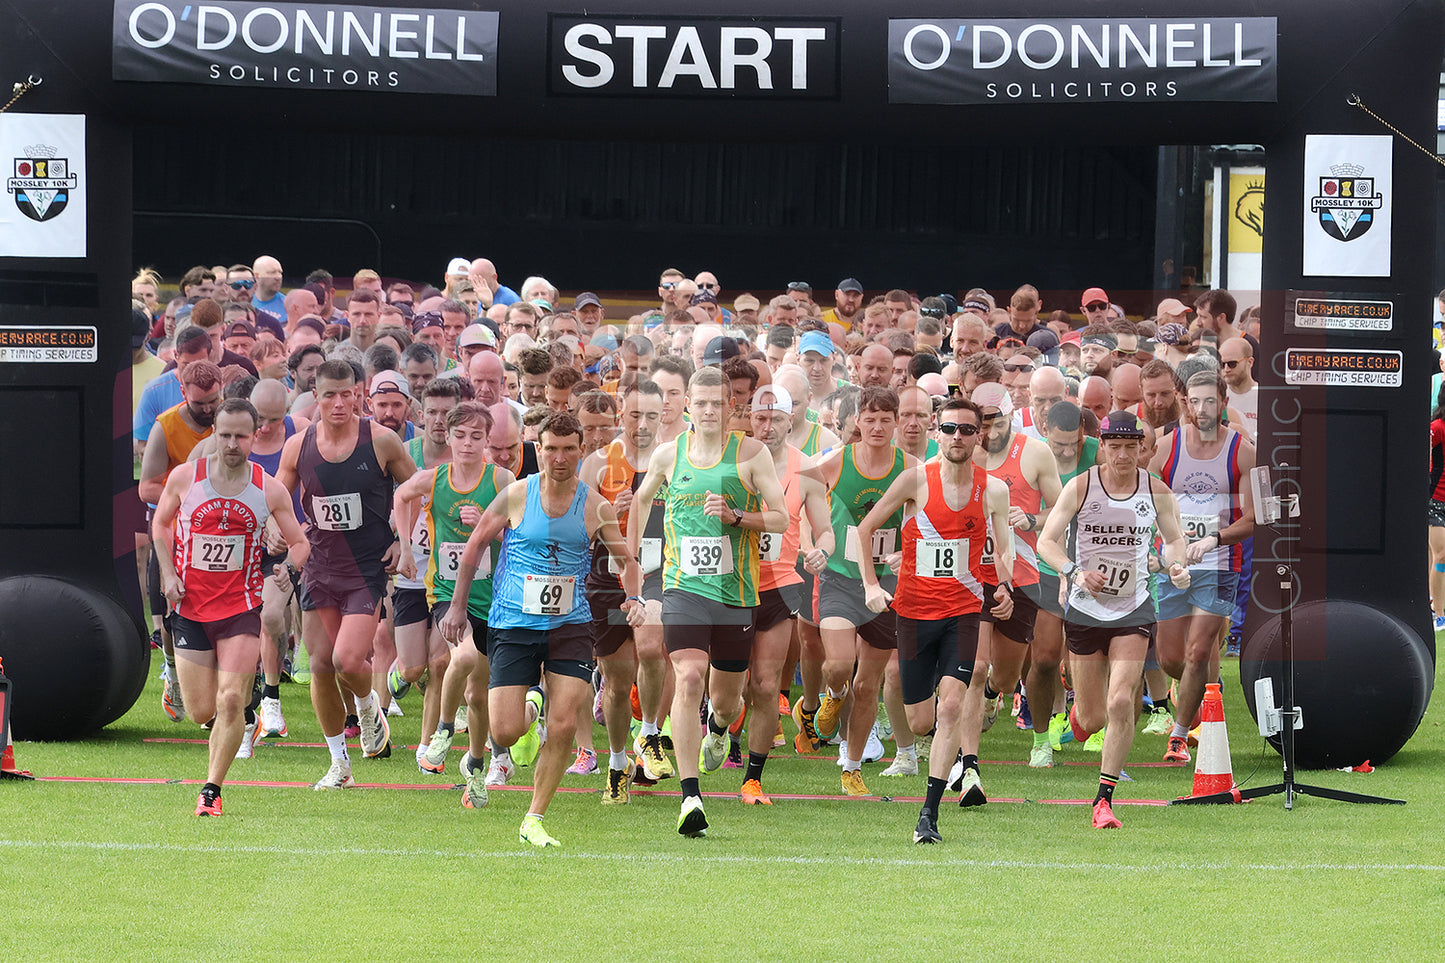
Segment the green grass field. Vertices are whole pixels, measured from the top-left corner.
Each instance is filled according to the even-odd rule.
[[[1069,744],[1052,771],[1027,769],[1028,737],[1005,719],[984,738],[982,771],[990,805],[962,811],[946,796],[939,847],[911,844],[917,801],[778,799],[774,807],[744,807],[733,797],[708,797],[709,836],[691,841],[675,834],[676,795],[636,793],[629,807],[600,806],[601,776],[570,778],[546,820],[565,848],[542,853],[517,843],[517,827],[529,801],[526,791],[494,790],[486,810],[462,809],[453,754],[444,777],[423,776],[400,747],[389,761],[355,761],[358,780],[428,788],[366,788],[338,793],[246,786],[245,781],[310,783],[328,766],[325,749],[286,747],[283,742],[320,742],[306,688],[282,687],[290,737],[233,766],[221,819],[196,819],[191,810],[206,763],[204,746],[146,740],[201,738],[193,723],[171,724],[159,707],[159,683],[152,680],[139,704],[117,723],[83,743],[18,743],[17,762],[43,778],[35,783],[0,782],[0,960],[259,960],[680,959],[692,961],[878,959],[1105,960],[1442,959],[1439,919],[1445,908],[1445,849],[1434,812],[1445,782],[1445,741],[1436,704],[1405,751],[1372,774],[1309,772],[1300,781],[1406,799],[1406,807],[1360,806],[1304,797],[1287,813],[1279,796],[1236,807],[1174,807],[1116,804],[1123,830],[1094,832],[1086,806],[1002,801],[1092,798],[1099,757]],[[1253,730],[1232,663],[1226,663],[1226,702],[1235,778],[1250,786],[1279,781],[1279,756]],[[1190,792],[1192,768],[1157,768],[1163,738],[1139,737],[1116,800],[1166,800]],[[771,758],[763,783],[771,794],[839,794],[833,758],[799,759],[788,747]],[[870,790],[901,797],[921,797],[924,778],[883,779],[880,763],[863,768]],[[416,744],[420,702],[414,694],[402,703],[411,715],[392,721],[395,740]],[[704,792],[736,793],[741,770],[703,777]],[[119,777],[169,782],[155,784],[72,782],[49,777]]]

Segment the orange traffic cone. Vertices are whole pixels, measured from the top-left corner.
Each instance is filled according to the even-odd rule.
[[[1231,758],[1225,721],[1221,687],[1218,683],[1209,683],[1202,701],[1199,743],[1193,786],[1193,797],[1220,794],[1232,795],[1234,802],[1242,800],[1233,780]]]
[[[3,675],[3,664],[0,664],[0,778],[13,779],[33,779],[33,774],[18,769],[15,764],[13,749],[10,743],[8,722],[9,710],[9,680]]]

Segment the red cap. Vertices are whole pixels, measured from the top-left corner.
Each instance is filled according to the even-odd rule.
[[[1107,294],[1102,288],[1097,287],[1093,287],[1084,291],[1081,297],[1081,307],[1097,302],[1102,302],[1109,305],[1110,300]]]

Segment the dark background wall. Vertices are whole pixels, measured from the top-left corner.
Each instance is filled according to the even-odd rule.
[[[857,275],[869,289],[898,286],[928,292],[1029,282],[1059,288],[1146,289],[1152,285],[1157,157],[1152,147],[992,146],[965,148],[888,143],[697,143],[455,137],[401,134],[327,133],[316,148],[275,155],[183,129],[150,126],[137,129],[135,258],[174,278],[196,263],[250,261],[261,251],[278,255],[289,275],[324,266],[340,278],[366,266],[394,276],[437,282],[451,256],[491,256],[509,283],[540,272],[564,289],[647,289],[664,266],[714,270],[729,290],[780,291],[789,280],[804,279],[827,291],[842,276]]]

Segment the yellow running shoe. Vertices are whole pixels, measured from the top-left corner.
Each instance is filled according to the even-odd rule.
[[[821,704],[815,715],[814,724],[815,729],[820,739],[825,740],[831,739],[836,736],[839,725],[839,718],[849,687],[845,685],[843,692],[840,696],[835,697],[827,693],[822,697]]]
[[[844,792],[850,796],[867,796],[871,794],[863,781],[860,770],[844,770],[841,775],[841,782]]]

